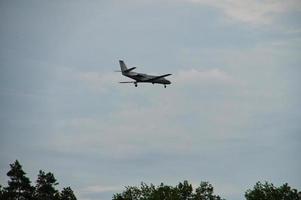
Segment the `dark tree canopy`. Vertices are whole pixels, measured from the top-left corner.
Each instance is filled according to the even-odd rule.
[[[246,191],[245,196],[247,200],[299,200],[301,199],[300,194],[297,190],[292,188],[286,183],[279,187],[276,187],[271,183],[266,182],[262,184],[261,182],[257,182],[253,189],[250,189]]]
[[[35,187],[31,185],[31,182],[29,178],[25,176],[26,174],[23,170],[21,165],[17,160],[12,164],[10,164],[10,170],[6,173],[9,178],[7,187],[0,186],[0,200],[77,200],[75,195],[70,187],[66,187],[60,192],[55,188],[58,184],[57,180],[51,172],[46,173],[40,169]],[[135,186],[127,186],[123,192],[114,194],[112,199],[115,200],[224,200],[219,196],[214,193],[214,189],[212,185],[207,182],[201,182],[197,188],[193,189],[192,185],[188,181],[184,181],[175,186],[169,186],[162,183],[160,185],[156,186],[152,184],[148,185],[144,183],[137,187]],[[292,188],[286,183],[279,187],[274,186],[272,183],[264,182],[265,183],[257,182],[253,188],[246,191],[245,196],[246,200],[301,200],[301,193],[296,189]]]
[[[197,189],[196,187],[196,191],[194,197],[195,200],[221,200],[222,198],[220,196],[212,194],[214,193],[214,189],[212,185],[207,182],[201,182],[200,186]]]
[[[188,183],[189,182],[185,180],[183,183],[179,183],[177,187],[178,193],[179,191],[180,199],[184,200],[188,200],[191,199],[193,191],[193,189],[192,185]]]
[[[69,187],[65,188],[64,187],[60,195],[60,200],[76,200],[76,196],[74,195],[73,190]]]
[[[8,182],[8,187],[4,188],[3,194],[2,195],[4,199],[11,200],[31,200],[33,197],[34,189],[31,185],[29,178],[25,176],[26,173],[24,172],[20,163],[19,163],[17,159],[13,164],[10,164],[11,169],[8,171],[7,175],[10,179]]]
[[[213,189],[212,185],[207,182],[201,182],[200,186],[196,188],[195,192],[193,192],[193,188],[191,184],[189,184],[187,180],[182,183],[179,183],[176,187],[170,186],[165,185],[162,183],[157,187],[151,184],[149,187],[146,183],[142,183],[140,187],[130,186],[126,187],[125,191],[118,193],[113,196],[113,200],[222,200],[219,196],[213,194]]]
[[[23,170],[21,164],[16,160],[13,164],[9,164],[11,168],[7,174],[8,178],[9,176],[8,186],[3,188],[0,184],[0,200],[77,200],[71,188],[69,187],[63,188],[61,193],[55,188],[58,184],[53,174],[49,172],[50,173],[46,173],[40,169],[38,176],[35,187],[31,186],[31,181],[24,175],[26,174]]]
[[[36,199],[39,200],[54,200],[59,199],[59,194],[58,190],[55,189],[55,186],[58,185],[58,184],[53,174],[49,172],[46,174],[44,171],[40,170],[38,176],[36,187]]]
[[[3,195],[4,191],[2,185],[0,185],[0,200],[4,199],[3,198]]]

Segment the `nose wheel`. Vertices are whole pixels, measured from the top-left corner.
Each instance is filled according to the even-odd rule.
[[[164,88],[166,88],[166,85],[164,85]]]
[[[139,85],[135,82],[134,84],[136,88],[138,86]]]

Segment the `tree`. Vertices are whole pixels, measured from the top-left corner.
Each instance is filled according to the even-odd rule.
[[[180,195],[180,199],[183,200],[188,200],[192,199],[193,195],[192,196],[193,189],[192,185],[187,182],[189,181],[185,180],[183,183],[179,183],[177,187],[178,191]]]
[[[196,187],[196,192],[194,196],[194,200],[221,200],[221,197],[218,196],[213,194],[214,190],[213,186],[207,182],[201,182],[200,186],[197,189]]]
[[[7,177],[8,175],[10,179],[8,182],[8,187],[4,188],[2,196],[3,199],[10,200],[32,200],[33,198],[34,188],[31,184],[30,179],[24,175],[27,174],[23,171],[22,167],[18,161],[17,159],[13,164],[9,164],[11,168],[7,174]]]
[[[2,185],[0,185],[0,200],[4,199],[3,195],[4,191],[2,187]]]
[[[261,182],[257,182],[253,189],[251,189],[247,190],[245,194],[246,200],[300,200],[300,192],[299,192],[295,189],[293,189],[286,183],[281,186],[277,188],[271,183],[265,182],[263,185]]]
[[[140,187],[132,187],[128,186],[122,193],[118,193],[113,196],[113,200],[170,200],[221,200],[220,196],[213,195],[213,189],[212,185],[206,182],[202,182],[199,188],[197,188],[194,194],[192,185],[187,182],[189,181],[184,181],[183,183],[179,183],[176,187],[170,186],[165,185],[162,183],[157,187],[151,184],[149,187],[146,183],[142,183]]]
[[[140,190],[136,187],[126,187],[126,189],[123,193],[116,196],[118,200],[137,200],[141,198],[141,194]]]
[[[71,188],[69,187],[65,188],[63,188],[62,192],[60,194],[60,200],[77,200],[76,197],[73,192]]]
[[[70,187],[63,188],[60,194],[59,191],[54,188],[58,184],[53,174],[49,172],[47,175],[44,171],[40,170],[38,176],[36,183],[36,187],[31,186],[30,180],[24,175],[26,174],[23,170],[17,159],[13,164],[9,164],[11,168],[7,174],[10,179],[8,182],[8,186],[3,188],[0,184],[0,200],[76,200],[76,197]]]
[[[40,170],[38,176],[36,187],[36,192],[35,196],[37,200],[58,200],[59,198],[59,194],[58,190],[55,189],[55,186],[58,185],[58,184],[53,174],[49,172],[46,174],[44,171]]]
[[[175,188],[171,186],[164,185],[162,182],[153,192],[150,198],[148,199],[153,200],[159,199],[166,200],[180,200],[180,195],[179,191]]]

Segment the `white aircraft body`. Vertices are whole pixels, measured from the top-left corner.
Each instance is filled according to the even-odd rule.
[[[122,74],[123,75],[130,78],[136,80],[134,81],[129,81],[119,82],[122,83],[133,83],[137,88],[138,84],[139,83],[143,83],[143,82],[155,84],[163,84],[166,89],[166,85],[171,84],[171,82],[163,77],[166,77],[172,75],[170,74],[166,74],[158,76],[150,75],[141,73],[133,72],[132,70],[136,69],[136,67],[128,68],[127,68],[125,63],[121,60],[119,60],[119,62]]]

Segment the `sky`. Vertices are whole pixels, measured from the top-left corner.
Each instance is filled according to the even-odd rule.
[[[122,192],[124,186],[145,183],[176,185],[180,181],[187,180],[196,187],[202,181],[209,181],[214,187],[215,193],[227,199],[237,200],[244,199],[244,192],[254,186],[257,181],[269,181],[279,186],[287,182],[293,188],[301,189],[301,127],[300,123],[301,115],[301,78],[301,2],[297,0],[143,0],[72,1],[2,0],[0,6],[0,185],[7,185],[9,165],[18,159],[34,185],[39,169],[52,172],[60,184],[60,188],[70,186],[79,200],[110,200],[115,192]],[[113,71],[119,69],[119,59],[124,60],[128,67],[137,67],[136,71],[155,75],[173,73],[168,79],[173,83],[165,88],[161,85],[139,84],[137,88],[133,85],[117,83],[130,80]]]

